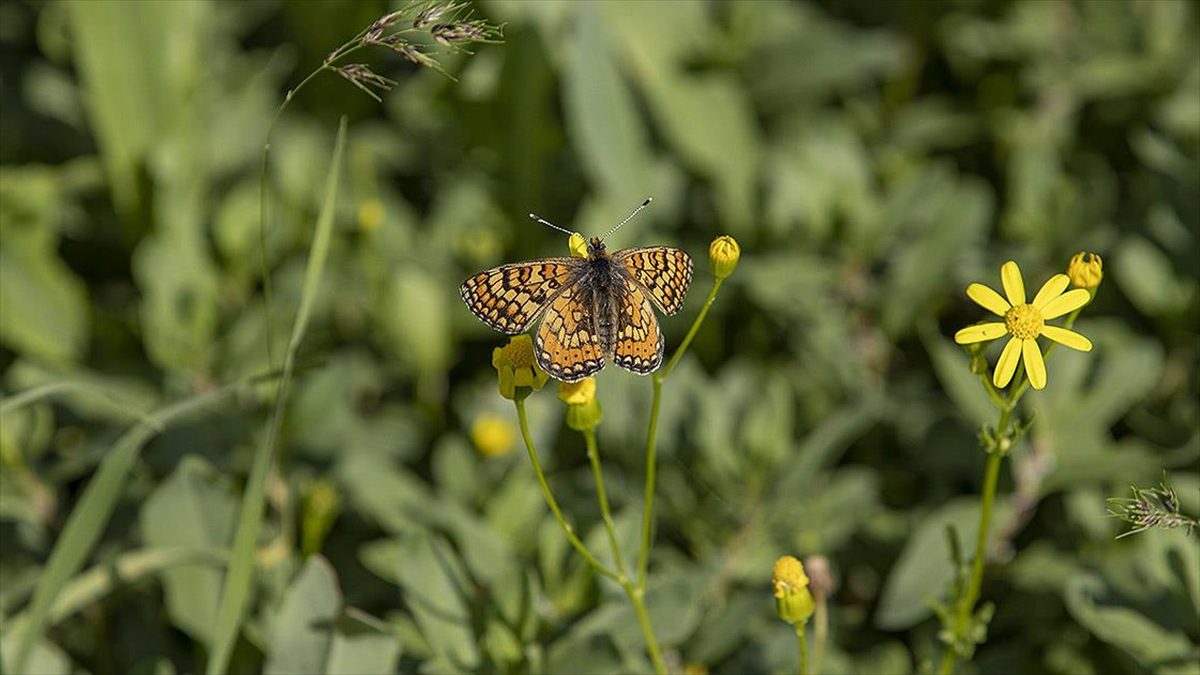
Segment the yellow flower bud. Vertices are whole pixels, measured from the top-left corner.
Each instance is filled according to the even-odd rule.
[[[809,580],[800,561],[792,556],[783,556],[775,562],[772,581],[778,614],[781,619],[789,624],[804,623],[813,613],[816,606],[808,588]]]
[[[471,426],[470,435],[472,441],[479,452],[486,457],[492,458],[504,456],[512,451],[515,438],[515,432],[511,424],[503,417],[493,414],[483,414],[478,417]]]
[[[1069,264],[1067,273],[1070,279],[1072,288],[1082,288],[1087,290],[1094,296],[1095,290],[1101,282],[1103,276],[1101,256],[1093,253],[1079,252],[1072,257]]]
[[[327,535],[340,512],[341,505],[340,498],[335,485],[324,479],[314,481],[302,498],[302,511],[301,528],[302,550],[306,556],[319,552]]]
[[[724,279],[731,275],[737,265],[740,258],[740,247],[733,237],[726,235],[722,235],[713,240],[710,245],[709,252],[710,263],[714,274],[718,279]]]
[[[560,382],[558,395],[561,400],[568,404],[566,416],[566,421],[569,428],[578,431],[587,431],[597,428],[602,418],[602,412],[599,402],[596,398],[596,385],[594,377],[587,377],[574,383]]]
[[[500,395],[511,400],[526,398],[532,392],[540,389],[548,379],[548,375],[537,365],[531,339],[526,333],[512,337],[504,347],[494,348],[492,363],[497,370]]]
[[[581,233],[572,233],[569,240],[569,249],[571,257],[588,258],[588,248],[586,239]]]
[[[594,400],[596,392],[596,383],[594,377],[586,377],[576,382],[572,383],[564,382],[560,382],[558,396],[563,402],[572,405],[584,405]]]
[[[384,207],[381,201],[377,199],[369,199],[364,201],[359,205],[357,214],[359,227],[362,231],[370,232],[379,228],[383,221],[385,214]]]

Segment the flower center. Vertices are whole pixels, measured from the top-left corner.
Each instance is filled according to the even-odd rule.
[[[1021,304],[1011,308],[1005,315],[1005,322],[1008,330],[1014,337],[1024,340],[1029,340],[1037,338],[1044,324],[1044,320],[1040,311],[1030,304]]]

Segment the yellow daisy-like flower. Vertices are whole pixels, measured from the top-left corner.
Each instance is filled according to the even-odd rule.
[[[740,257],[740,246],[732,236],[723,235],[716,238],[711,242],[709,251],[710,263],[715,276],[720,280],[730,276],[738,264]]]
[[[1099,285],[1103,277],[1102,259],[1100,255],[1088,252],[1079,252],[1072,257],[1069,263],[1067,275],[1071,278],[1071,287],[1076,288],[1082,288],[1093,292]]]
[[[513,336],[506,345],[493,350],[492,363],[498,373],[498,382],[501,395],[506,399],[524,398],[533,391],[539,390],[548,380],[548,375],[540,368],[536,362],[532,340],[527,333]]]
[[[511,423],[506,419],[495,414],[485,413],[477,418],[472,425],[470,435],[472,441],[480,453],[486,457],[492,458],[506,455],[513,449],[516,433]]]
[[[1085,305],[1091,299],[1088,290],[1078,288],[1065,292],[1072,280],[1065,274],[1056,274],[1044,284],[1031,303],[1027,303],[1024,285],[1019,266],[1013,261],[1008,261],[1001,267],[1001,279],[1007,300],[991,288],[980,283],[971,283],[966,292],[969,297],[984,308],[1004,318],[1003,322],[983,323],[961,329],[955,335],[955,341],[960,344],[971,344],[999,338],[1007,334],[1012,336],[1004,348],[994,372],[993,383],[998,388],[1006,387],[1014,376],[1018,362],[1023,360],[1026,374],[1033,388],[1040,390],[1046,386],[1046,372],[1044,360],[1036,339],[1043,336],[1070,348],[1086,352],[1092,350],[1092,343],[1085,337],[1073,331],[1044,324],[1049,320],[1065,315]]]

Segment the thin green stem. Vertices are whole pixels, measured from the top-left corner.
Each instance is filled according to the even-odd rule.
[[[619,582],[635,609],[648,651],[657,673],[666,673],[665,665],[645,606],[643,589],[634,586],[626,572],[614,521],[612,517],[605,487],[594,430],[582,431],[587,447],[587,453],[592,466],[601,512],[619,575]]]
[[[679,347],[663,367],[652,376],[652,402],[646,442],[646,478],[644,494],[643,517],[637,567],[637,588],[645,589],[648,570],[648,562],[652,541],[653,516],[652,511],[656,480],[656,445],[658,420],[661,407],[662,384],[690,345],[707,315],[723,282],[723,278],[715,278],[704,304]]]
[[[597,573],[609,578],[616,582],[621,584],[621,576],[595,558],[575,533],[573,528],[566,520],[547,482],[534,444],[528,428],[527,417],[523,398],[514,400],[517,412],[520,430],[546,502],[565,533],[571,544]]]
[[[628,577],[625,570],[624,560],[620,547],[614,520],[611,514],[601,467],[595,434],[594,430],[587,430],[582,432],[586,442],[588,458],[591,464],[597,491],[597,495],[602,517],[606,530],[617,570],[620,576],[619,580],[623,585],[628,583]]]
[[[799,670],[799,675],[807,675],[808,671],[808,652],[806,636],[806,622],[800,622],[795,624],[795,630],[798,644]]]
[[[644,601],[644,588],[635,588],[627,582],[623,586],[635,609],[642,632],[647,645],[647,650],[652,661],[655,672],[659,675],[666,675],[667,670],[658,646]]]
[[[268,204],[267,179],[272,135],[283,113],[301,90],[322,72],[332,69],[332,64],[338,59],[363,48],[362,40],[365,30],[350,41],[344,44],[333,53],[333,58],[328,59],[308,75],[297,85],[288,91],[283,101],[274,113],[266,133],[260,170],[260,197],[259,254],[260,274],[266,311],[266,339],[268,362],[269,368],[274,368],[273,325],[271,313],[271,295],[267,259],[267,226]]]
[[[637,587],[645,589],[648,570],[648,561],[652,540],[652,530],[653,522],[652,513],[656,479],[656,438],[658,421],[661,405],[662,379],[655,376],[652,384],[653,390],[650,417],[647,435],[646,458],[646,474],[644,490],[643,516],[637,566]]]

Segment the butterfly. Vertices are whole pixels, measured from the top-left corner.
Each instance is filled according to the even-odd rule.
[[[600,371],[608,360],[625,369],[644,376],[658,369],[663,361],[664,339],[653,307],[673,316],[681,308],[693,274],[692,258],[680,249],[662,246],[625,249],[608,253],[601,237],[592,237],[587,243],[587,258],[555,257],[500,266],[472,275],[459,288],[467,307],[485,324],[507,334],[522,334],[541,318],[534,342],[535,357],[540,367],[557,380],[573,383]],[[651,203],[649,198],[606,234],[605,238]],[[530,213],[530,217],[563,232],[570,232]]]

